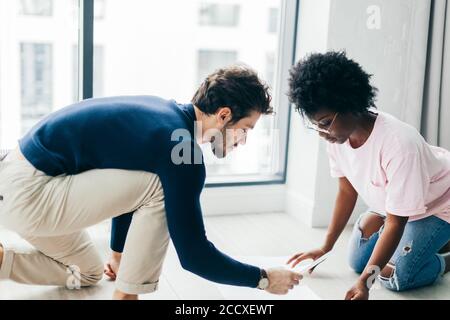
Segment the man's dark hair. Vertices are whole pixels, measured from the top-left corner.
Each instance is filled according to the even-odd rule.
[[[207,114],[213,114],[221,107],[229,107],[232,112],[232,124],[245,117],[249,116],[252,111],[256,111],[262,114],[270,114],[274,112],[271,106],[271,98],[268,85],[260,79],[255,71],[248,67],[243,65],[233,65],[228,67],[222,68],[209,75],[200,86],[191,101],[196,106],[203,112]]]
[[[370,84],[370,79],[372,75],[367,74],[358,63],[346,57],[345,52],[340,51],[338,52],[332,51],[323,54],[317,53],[309,55],[291,68],[290,72],[288,97],[290,101],[294,104],[297,111],[304,115],[310,116],[315,114],[320,109],[326,108],[332,111],[343,113],[363,114],[368,112],[369,108],[375,107],[375,102],[377,89]]]

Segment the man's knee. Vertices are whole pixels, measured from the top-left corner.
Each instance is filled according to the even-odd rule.
[[[92,250],[87,254],[76,261],[79,261],[67,266],[66,272],[68,275],[67,282],[68,288],[69,286],[82,287],[86,287],[95,285],[103,278],[104,268],[103,262],[99,254],[96,251]]]
[[[84,287],[96,285],[103,277],[103,273],[104,269],[103,270],[103,265],[100,263],[86,270],[81,270],[80,273],[81,286]]]

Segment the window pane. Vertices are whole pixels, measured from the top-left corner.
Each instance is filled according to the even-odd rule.
[[[96,0],[94,11],[94,19],[96,19],[100,20],[104,18],[106,9],[106,0]]]
[[[232,27],[238,25],[240,9],[239,5],[234,4],[214,3],[203,2],[200,6],[199,17],[200,25],[219,26]]]
[[[21,69],[21,104],[22,134],[29,130],[37,121],[52,110],[53,96],[53,90],[52,65],[53,61],[52,52],[52,44],[36,43],[20,43]]]
[[[276,33],[278,29],[278,19],[279,9],[277,8],[271,8],[270,7],[269,12],[268,31],[271,33]]]
[[[20,13],[24,15],[46,16],[50,16],[52,15],[53,7],[53,1],[51,0],[20,0]]]
[[[281,0],[198,0],[194,1],[176,0],[160,1],[138,0],[130,0],[125,3],[120,1],[106,1],[103,19],[94,21],[94,36],[95,52],[101,50],[101,58],[93,57],[102,61],[102,66],[95,66],[99,62],[94,62],[94,91],[96,84],[102,84],[102,94],[99,88],[94,96],[104,96],[142,94],[155,95],[185,103],[190,101],[197,88],[207,75],[217,69],[235,63],[244,63],[256,69],[261,77],[274,87],[278,56],[278,33],[268,29],[269,13],[273,8],[280,9]],[[270,175],[279,170],[276,136],[277,132],[273,130],[275,117],[266,116],[261,118],[256,128],[249,135],[246,146],[241,146],[225,159],[217,160],[206,145],[204,152],[209,177],[220,177],[224,175]],[[101,1],[95,0],[94,7]]]
[[[270,85],[272,88],[274,83],[275,77],[275,62],[276,64],[275,57],[275,53],[273,52],[268,52],[266,55],[266,70],[265,74],[266,80]]]
[[[94,69],[93,71],[95,75],[93,83],[93,96],[103,96],[103,88],[104,64],[103,59],[104,53],[103,46],[97,44],[94,48],[94,55],[93,59]],[[79,67],[78,58],[79,54],[78,49],[79,51],[78,45],[74,45],[72,49],[72,98],[74,101],[78,100],[79,94],[79,87],[78,83],[79,79],[78,77],[79,71]]]
[[[0,149],[9,149],[17,145],[17,140],[37,122],[50,112],[74,102],[77,97],[73,95],[73,88],[77,86],[77,80],[72,79],[72,48],[77,43],[78,35],[78,16],[73,15],[78,9],[72,1],[16,0],[0,0]],[[46,16],[41,19],[35,16]]]
[[[237,59],[237,51],[207,50],[199,50],[198,59],[198,73],[197,82],[201,83],[208,74],[213,70],[215,70],[223,66],[226,66],[234,63]]]

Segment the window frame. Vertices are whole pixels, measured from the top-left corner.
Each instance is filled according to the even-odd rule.
[[[288,98],[285,94],[288,90],[288,85],[287,80],[289,76],[289,69],[295,62],[295,57],[300,0],[281,0],[281,6],[279,10],[278,29],[278,58],[276,62],[278,66],[275,71],[273,94],[274,98],[273,103],[275,106],[284,106],[275,112],[274,128],[279,130],[279,142],[280,140],[278,159],[279,166],[278,171],[270,175],[231,175],[226,177],[220,176],[215,179],[213,178],[206,182],[205,187],[224,187],[281,184],[286,184],[288,151],[291,107]],[[93,97],[93,85],[94,23],[94,0],[78,0],[79,6],[79,43],[78,98],[87,99]]]

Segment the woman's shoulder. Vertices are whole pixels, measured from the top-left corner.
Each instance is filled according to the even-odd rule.
[[[415,153],[419,151],[426,142],[417,129],[413,126],[399,119],[393,115],[385,112],[379,112],[378,115],[379,126],[378,128],[381,139],[381,143],[383,144],[383,150],[390,152],[401,153]]]

